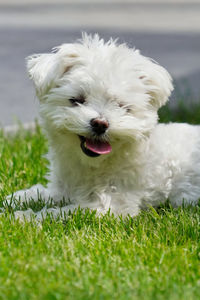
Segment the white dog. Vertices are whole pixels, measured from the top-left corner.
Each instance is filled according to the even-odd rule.
[[[138,50],[128,48],[125,44],[119,45],[112,39],[106,43],[96,35],[92,37],[85,34],[81,42],[73,44],[64,44],[54,49],[52,53],[35,55],[28,58],[28,72],[35,85],[37,95],[40,101],[40,113],[42,124],[49,142],[50,175],[47,189],[38,184],[27,190],[15,192],[14,197],[23,201],[31,199],[38,200],[38,192],[47,202],[50,197],[57,203],[64,199],[70,204],[60,209],[67,212],[77,207],[95,209],[102,214],[109,210],[113,213],[132,216],[137,215],[140,209],[148,205],[157,206],[168,199],[174,208],[182,204],[196,204],[200,196],[200,127],[183,124],[157,124],[157,110],[166,103],[173,88],[170,75],[165,69],[150,59],[141,55]],[[54,208],[46,211],[52,212],[56,215],[61,210]]]

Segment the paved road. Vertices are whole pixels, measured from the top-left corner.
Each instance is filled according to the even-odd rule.
[[[28,5],[23,1],[0,1],[0,88],[1,92],[0,103],[0,124],[5,125],[12,124],[17,118],[23,122],[31,122],[37,115],[37,100],[34,95],[33,87],[26,74],[25,57],[34,53],[49,51],[53,47],[64,42],[70,42],[80,37],[82,29],[92,33],[97,32],[105,38],[114,37],[119,37],[119,40],[141,49],[142,53],[153,58],[168,69],[175,80],[176,90],[176,99],[180,89],[189,91],[197,98],[200,94],[200,17],[200,2],[178,1],[172,5],[169,1],[163,4],[158,0],[156,5],[151,3],[153,1],[117,1],[119,4],[113,4],[111,0],[109,4],[98,0],[89,1],[74,0],[73,2],[67,1],[59,1],[54,4],[42,5],[38,3]],[[172,101],[176,106],[175,95]],[[45,0],[44,2],[52,2],[49,0]]]

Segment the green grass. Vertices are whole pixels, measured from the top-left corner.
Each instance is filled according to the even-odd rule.
[[[146,299],[195,300],[200,298],[200,206],[194,207],[173,209],[168,205],[156,210],[152,208],[134,218],[128,217],[124,219],[116,218],[109,214],[99,218],[92,212],[87,211],[85,214],[80,210],[63,220],[53,220],[50,216],[38,226],[34,221],[22,223],[14,219],[12,213],[8,212],[0,216],[0,299],[9,299],[24,300],[35,299],[39,300],[48,299],[52,300],[57,299]],[[47,150],[47,144],[38,126],[36,132],[32,134],[21,129],[14,137],[7,137],[0,133],[0,200],[13,191],[30,186],[39,182],[46,184],[44,177],[47,169],[47,162],[43,156]],[[167,107],[160,112],[161,121],[187,121],[195,124],[199,123],[200,106],[189,110],[182,107],[177,111],[171,112]]]

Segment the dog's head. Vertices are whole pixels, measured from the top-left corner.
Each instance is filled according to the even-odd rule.
[[[141,55],[138,50],[130,49],[124,44],[118,45],[115,41],[111,40],[106,43],[96,35],[93,37],[85,35],[80,43],[62,45],[49,54],[41,54],[28,57],[28,71],[35,85],[37,95],[40,100],[40,112],[47,131],[54,134],[69,134],[75,136],[79,141],[82,150],[88,157],[95,157],[105,154],[115,151],[116,145],[141,140],[149,134],[157,122],[157,109],[165,104],[172,90],[171,77],[165,69],[148,58]]]

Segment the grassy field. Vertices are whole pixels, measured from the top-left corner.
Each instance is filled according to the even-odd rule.
[[[108,214],[100,218],[96,217],[94,212],[87,212],[83,214],[81,209],[64,220],[53,220],[49,217],[39,226],[33,221],[22,224],[8,212],[0,216],[0,299],[9,299],[24,300],[35,299],[39,300],[48,299],[143,299],[198,300],[200,295],[200,207],[173,209],[168,205],[156,210],[152,208],[133,218],[120,219]],[[14,191],[40,182],[45,184],[44,176],[47,168],[47,162],[43,156],[47,149],[46,142],[38,126],[34,134],[20,130],[14,137],[5,137],[3,133],[0,134],[0,199]],[[187,121],[194,124],[200,123],[200,107],[191,108],[190,110],[181,107],[178,111],[171,112],[167,107],[160,112],[161,121]]]

